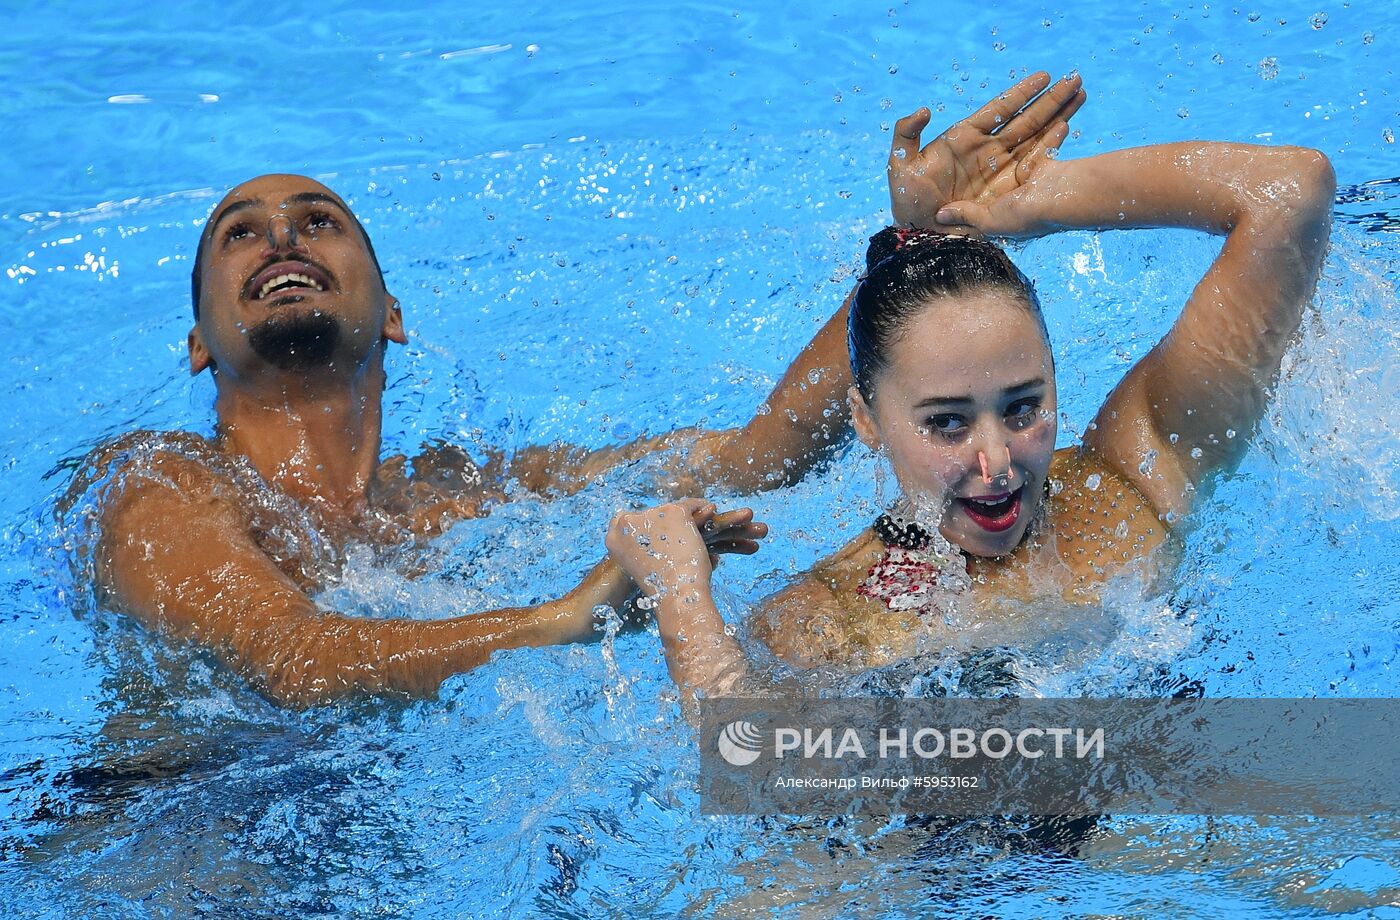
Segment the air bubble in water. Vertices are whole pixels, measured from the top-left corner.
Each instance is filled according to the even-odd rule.
[[[1247,16],[1249,22],[1257,22],[1261,18],[1261,14],[1256,11],[1251,11]]]
[[[1218,65],[1223,65],[1224,59],[1222,55],[1218,53],[1213,54],[1211,58],[1212,62]]]
[[[1276,57],[1271,56],[1263,58],[1259,63],[1258,68],[1258,75],[1263,80],[1271,80],[1278,76],[1279,70],[1279,64]]]
[[[1368,45],[1372,44],[1374,41],[1374,33],[1369,31],[1368,31],[1363,34],[1362,39],[1363,44]]]
[[[1385,143],[1392,144],[1395,142],[1394,134],[1391,128],[1386,127],[1382,132],[1382,137]]]
[[[898,71],[897,65],[891,65],[888,69],[888,73],[892,75],[896,74]]]
[[[1178,118],[1185,119],[1189,117],[1189,110],[1183,106],[1178,109],[1176,114]]]
[[[1001,52],[1006,49],[1006,45],[1002,42],[998,41],[993,44],[993,48],[995,52]]]
[[[1328,22],[1328,15],[1324,12],[1318,12],[1309,17],[1309,23],[1314,30],[1321,30]]]

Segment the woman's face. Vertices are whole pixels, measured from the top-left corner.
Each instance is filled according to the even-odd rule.
[[[943,509],[941,533],[969,553],[981,556],[1004,556],[1018,545],[1039,508],[1056,441],[1056,391],[1050,351],[1029,309],[1004,290],[990,290],[933,301],[915,317],[889,350],[887,365],[875,382],[873,406],[853,396],[856,431],[869,447],[886,450],[903,493]]]

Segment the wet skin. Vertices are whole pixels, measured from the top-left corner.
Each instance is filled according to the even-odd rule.
[[[628,576],[605,558],[564,596],[532,607],[478,612],[445,620],[365,620],[322,609],[310,597],[334,568],[316,548],[322,540],[339,549],[354,541],[389,546],[426,538],[505,499],[507,479],[542,494],[574,492],[621,463],[680,446],[662,467],[660,491],[721,483],[738,490],[767,489],[799,478],[838,443],[845,423],[844,306],[821,329],[748,424],[724,431],[683,430],[593,452],[556,444],[527,448],[508,458],[497,452],[479,469],[459,447],[432,444],[409,465],[405,456],[380,458],[385,349],[406,341],[402,312],[380,277],[371,249],[344,201],[319,182],[300,176],[268,175],[241,184],[218,203],[201,237],[198,317],[188,337],[191,373],[212,372],[215,385],[216,436],[211,440],[185,433],[132,433],[95,450],[75,492],[113,472],[115,486],[104,493],[95,562],[101,589],[112,605],[157,630],[208,648],[276,700],[300,705],[365,691],[431,695],[445,677],[484,663],[495,650],[595,639],[595,608],[624,606],[637,589]],[[764,530],[746,510],[718,516],[707,513],[707,545],[712,553],[752,552]],[[289,540],[274,508],[293,502],[317,534]]]
[[[1091,603],[1100,584],[1126,564],[1152,553],[1167,533],[1151,503],[1115,469],[1077,447],[1055,451],[1057,408],[1052,356],[1028,307],[1004,291],[990,290],[960,299],[945,298],[929,303],[890,348],[888,367],[879,375],[871,403],[852,391],[857,434],[872,449],[885,452],[904,496],[925,496],[932,507],[943,509],[941,533],[966,553],[974,586],[972,606],[977,629],[959,628],[859,595],[858,588],[887,548],[871,529],[813,569],[806,581],[824,588],[816,607],[807,582],[777,596],[753,620],[754,631],[784,657],[807,663],[838,661],[865,667],[897,660],[931,637],[958,647],[1007,640],[995,621],[1038,597],[1052,602]],[[996,532],[980,527],[957,498],[1018,491],[1022,494],[1014,525]],[[987,482],[979,453],[988,457]]]

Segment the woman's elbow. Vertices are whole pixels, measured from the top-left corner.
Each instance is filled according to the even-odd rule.
[[[1288,147],[1281,151],[1287,158],[1285,177],[1293,193],[1287,196],[1290,209],[1305,214],[1330,214],[1335,197],[1336,187],[1336,175],[1329,158],[1319,150],[1302,147]]]

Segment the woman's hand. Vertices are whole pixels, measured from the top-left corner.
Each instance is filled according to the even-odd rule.
[[[920,137],[932,117],[926,106],[896,123],[888,169],[892,211],[895,224],[953,231],[962,226],[993,233],[1016,235],[1032,233],[1036,229],[1028,218],[1019,227],[1016,208],[1006,206],[1017,191],[1030,183],[1068,135],[1068,122],[1086,99],[1078,74],[1072,74],[1051,85],[1048,73],[1038,71],[1005,92],[919,149]],[[988,220],[989,208],[995,201],[1003,204],[995,220]]]
[[[767,525],[754,521],[751,509],[743,508],[719,514],[714,504],[697,499],[689,498],[639,511],[619,512],[610,524],[605,541],[610,555],[646,594],[653,596],[674,590],[685,584],[707,583],[721,553],[751,554],[758,551],[760,540],[767,535]]]

